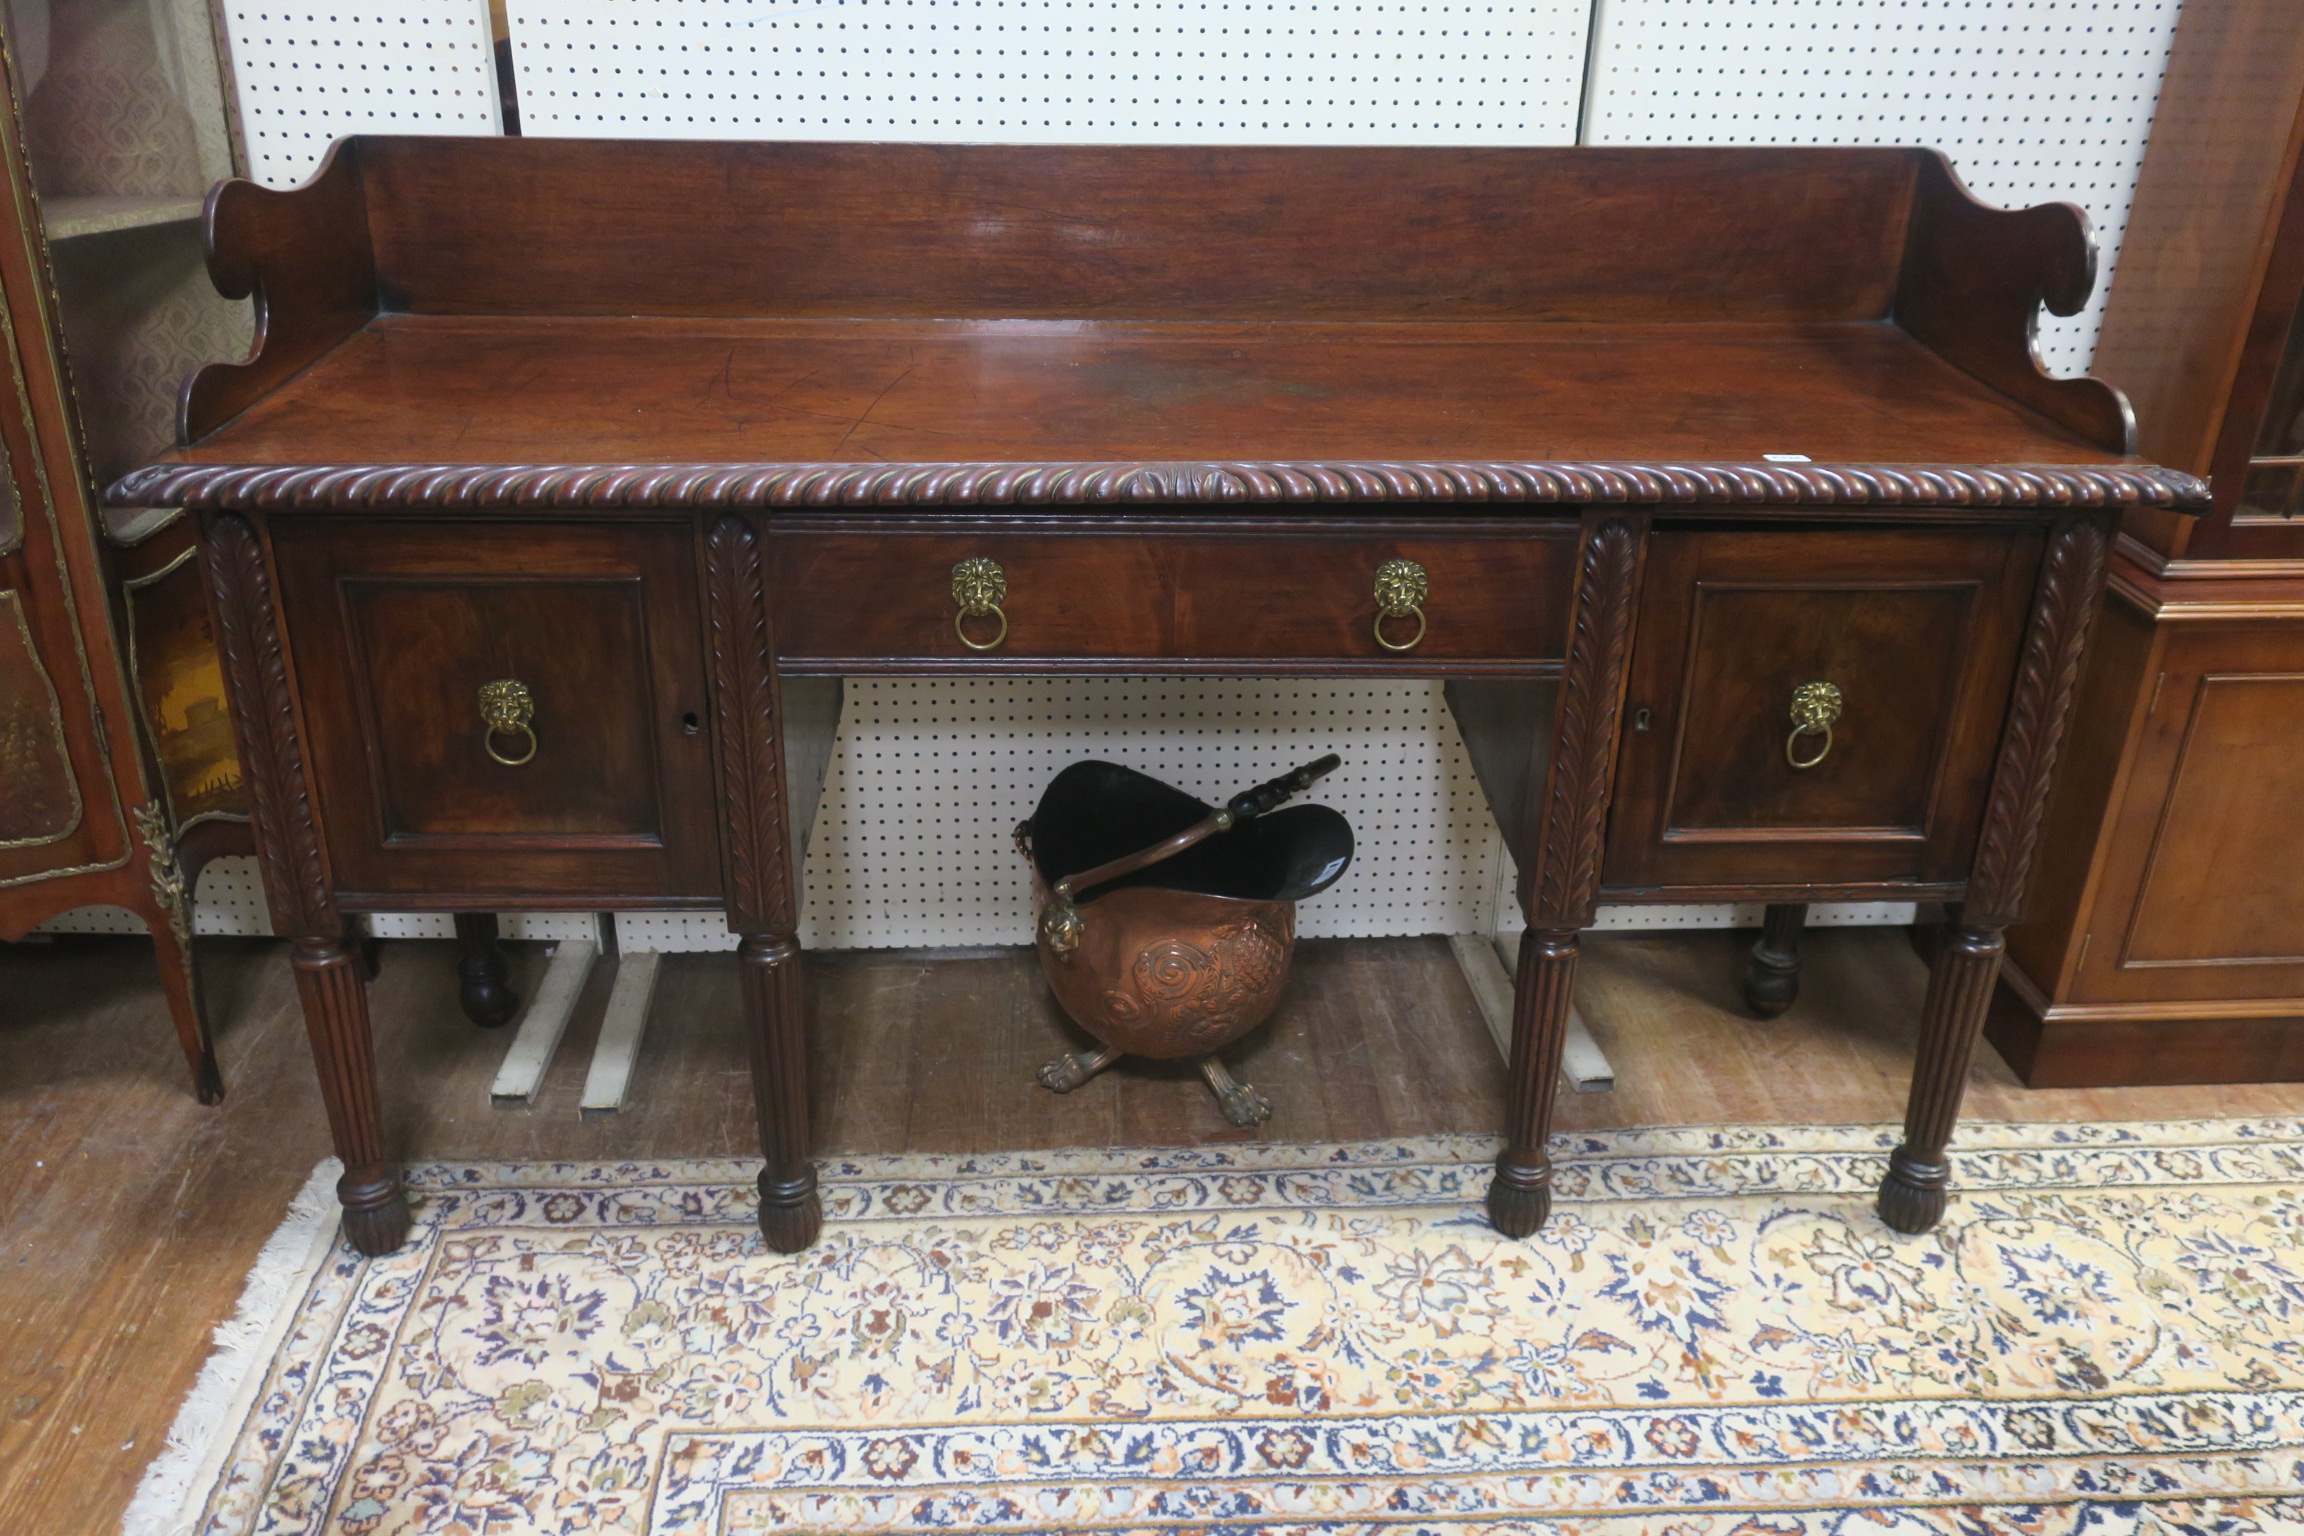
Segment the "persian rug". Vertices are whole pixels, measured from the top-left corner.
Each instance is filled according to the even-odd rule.
[[[237,1536],[509,1536],[529,1532],[720,1536],[773,1532],[1560,1533],[1564,1536],[2274,1531],[2304,1529],[2304,1120],[1963,1127],[1951,1214],[1935,1234],[1895,1235],[1870,1209],[1891,1128],[1751,1127],[1580,1135],[1559,1140],[1559,1205],[1535,1239],[1501,1240],[1479,1214],[1492,1144],[1480,1139],[826,1160],[822,1243],[795,1258],[766,1253],[753,1230],[752,1164],[730,1161],[417,1167],[415,1237],[401,1254],[366,1261],[325,1237],[325,1177],[316,1177],[131,1514],[131,1529]]]

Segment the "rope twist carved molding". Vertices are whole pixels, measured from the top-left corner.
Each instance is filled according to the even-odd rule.
[[[490,507],[649,508],[1024,506],[1272,505],[1377,502],[1730,506],[2099,507],[2205,507],[2209,488],[2195,476],[2147,465],[2035,465],[1975,466],[1706,463],[1414,462],[523,465],[269,465],[159,464],[136,471],[112,485],[106,496],[111,505],[265,509],[417,509]]]

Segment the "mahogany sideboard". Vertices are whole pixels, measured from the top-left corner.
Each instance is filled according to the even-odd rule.
[[[2105,383],[2044,377],[2029,345],[2036,310],[2077,311],[2093,282],[2092,241],[2074,208],[1986,209],[1932,152],[1870,149],[1256,149],[973,147],[355,138],[292,193],[227,182],[208,201],[209,264],[223,292],[256,297],[262,343],[250,359],[203,369],[183,393],[181,448],[111,487],[115,503],[196,508],[273,918],[292,954],[338,1150],[348,1233],[369,1253],[401,1243],[409,1216],[380,1117],[353,915],[374,909],[725,908],[738,948],[764,1152],[759,1225],[777,1250],[808,1245],[821,1225],[808,1130],[796,878],[843,675],[1165,673],[1441,677],[1520,871],[1525,912],[1504,1141],[1487,1208],[1504,1233],[1535,1231],[1551,1205],[1546,1135],[1581,928],[1608,901],[1918,899],[1962,904],[1928,991],[1904,1141],[1888,1160],[1879,1211],[1904,1232],[1939,1219],[1961,1085],[2027,878],[2115,522],[2125,509],[2202,506],[2200,480],[2136,462],[2127,403]]]

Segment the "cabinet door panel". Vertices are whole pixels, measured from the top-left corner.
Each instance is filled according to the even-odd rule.
[[[2091,1003],[2265,999],[2304,996],[2304,744],[2304,632],[2289,623],[2171,625],[2155,670],[2144,679],[2148,703],[2133,746],[2130,769],[2110,810],[2110,832],[2090,931],[2084,939],[2074,993]]]
[[[1604,884],[1616,890],[1757,888],[1797,882],[1884,886],[1953,883],[1964,877],[1989,782],[2041,544],[2038,530],[1916,531],[1855,537],[1832,530],[1662,529],[1652,539],[1626,705],[1625,730]],[[1795,693],[1810,684],[1830,684],[1838,711],[1830,726],[1793,739]]]
[[[2176,753],[2166,807],[2145,874],[2124,958],[2128,965],[2304,964],[2304,843],[2297,821],[2304,790],[2304,674],[2209,674],[2199,678]],[[2286,853],[2266,863],[2266,851]]]
[[[281,519],[272,526],[282,594],[336,881],[343,890],[414,901],[483,894],[587,901],[712,895],[717,889],[717,835],[692,534],[687,525],[465,525]],[[480,704],[485,684],[518,682],[532,710],[526,730],[492,730]]]

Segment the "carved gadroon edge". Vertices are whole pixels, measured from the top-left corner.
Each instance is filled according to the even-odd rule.
[[[1998,927],[2018,920],[2026,895],[2037,837],[2076,692],[2090,624],[2104,581],[2110,537],[2108,519],[2076,516],[2051,534],[2035,598],[1972,873],[1962,921],[1969,926]]]
[[[209,519],[203,537],[216,621],[216,639],[239,740],[268,900],[276,924],[286,933],[327,937],[338,930],[299,740],[293,694],[286,672],[274,600],[262,545],[246,519],[228,514]]]
[[[774,678],[770,661],[771,635],[763,559],[757,535],[747,521],[733,516],[716,519],[706,538],[707,600],[714,706],[719,734],[720,771],[727,808],[727,837],[732,921],[739,931],[789,937],[796,929]]]
[[[2207,484],[2193,475],[2146,465],[2020,465],[1984,466],[1597,462],[1333,462],[1075,463],[559,465],[275,465],[157,464],[125,476],[106,492],[111,505],[278,510],[458,509],[484,507],[677,508],[1227,504],[1269,505],[1369,502],[1475,502],[1716,506],[2115,507],[2205,508]]]
[[[1597,900],[1603,837],[1616,734],[1632,634],[1645,519],[1618,514],[1587,528],[1577,583],[1573,632],[1561,679],[1554,753],[1545,791],[1544,824],[1531,910],[1535,926],[1588,926]]]

